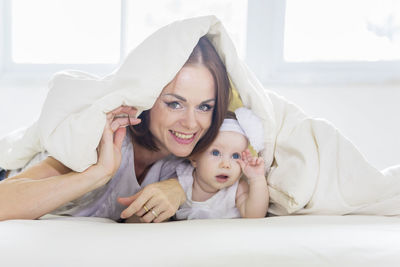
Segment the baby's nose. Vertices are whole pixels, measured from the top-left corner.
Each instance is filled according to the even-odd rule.
[[[230,162],[230,160],[228,159],[226,159],[223,157],[220,162],[220,168],[224,168],[229,169],[231,167]]]

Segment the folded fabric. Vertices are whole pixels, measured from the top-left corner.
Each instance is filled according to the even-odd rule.
[[[205,35],[213,44],[225,65],[232,83],[239,94],[244,106],[251,109],[263,121],[264,135],[264,148],[262,155],[268,168],[267,178],[269,186],[271,201],[270,212],[279,215],[294,213],[307,214],[325,213],[330,214],[362,213],[379,214],[400,214],[400,166],[385,172],[378,171],[369,164],[351,142],[341,135],[334,126],[323,120],[313,119],[307,116],[295,105],[273,92],[266,90],[237,55],[233,44],[220,21],[215,16],[206,16],[176,22],[162,28],[149,37],[129,54],[120,67],[111,74],[103,78],[79,71],[69,71],[56,74],[50,82],[50,89],[38,122],[27,130],[0,140],[0,167],[10,169],[22,167],[37,153],[44,150],[70,168],[76,171],[83,171],[97,161],[96,148],[100,140],[106,119],[106,113],[122,105],[136,106],[139,111],[151,108],[164,86],[171,81],[186,61],[200,37]]]

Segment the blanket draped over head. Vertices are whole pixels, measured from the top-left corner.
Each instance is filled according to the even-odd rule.
[[[370,165],[352,143],[327,121],[310,118],[297,107],[272,91],[266,90],[238,57],[233,44],[220,21],[215,16],[206,16],[175,22],[162,28],[146,39],[128,55],[120,67],[108,76],[102,78],[79,71],[69,71],[58,73],[53,77],[49,85],[49,92],[38,121],[27,129],[11,134],[0,141],[0,167],[7,169],[21,168],[38,152],[45,150],[52,156],[73,170],[81,172],[97,161],[96,148],[101,138],[106,120],[106,113],[122,105],[134,106],[140,111],[150,109],[165,85],[169,83],[185,63],[199,39],[205,35],[212,43],[226,67],[233,86],[237,91],[244,106],[251,109],[263,121],[264,133],[264,149],[262,153],[267,167],[267,178],[271,201],[270,212],[277,215],[296,214],[342,214],[355,213],[391,215],[400,214],[400,165],[380,172]]]

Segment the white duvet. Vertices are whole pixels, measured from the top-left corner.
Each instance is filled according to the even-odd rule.
[[[389,215],[400,214],[400,165],[382,172],[372,167],[358,150],[333,126],[326,121],[310,118],[296,106],[273,92],[266,90],[238,57],[232,42],[219,20],[212,16],[207,16],[176,22],[158,30],[130,53],[121,66],[111,74],[103,78],[77,71],[68,71],[56,74],[49,84],[50,89],[39,120],[26,130],[14,133],[0,141],[0,167],[7,169],[14,169],[22,167],[38,152],[46,150],[54,157],[75,171],[82,171],[97,161],[96,149],[101,137],[107,113],[121,105],[136,106],[140,111],[150,108],[165,85],[172,80],[183,65],[200,37],[206,35],[213,44],[226,66],[230,79],[240,95],[243,104],[263,120],[265,149],[262,154],[268,167],[267,179],[269,185],[271,201],[270,212],[280,215],[295,213],[300,214],[338,214],[359,213]]]

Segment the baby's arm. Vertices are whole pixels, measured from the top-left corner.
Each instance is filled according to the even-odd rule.
[[[269,201],[269,196],[266,179],[264,175],[265,171],[265,167],[263,159],[260,157],[252,157],[248,149],[242,153],[242,159],[238,160],[243,172],[248,179],[248,183],[242,180],[239,184],[236,195],[236,205],[240,212],[242,218],[258,218],[265,217],[268,209]]]

